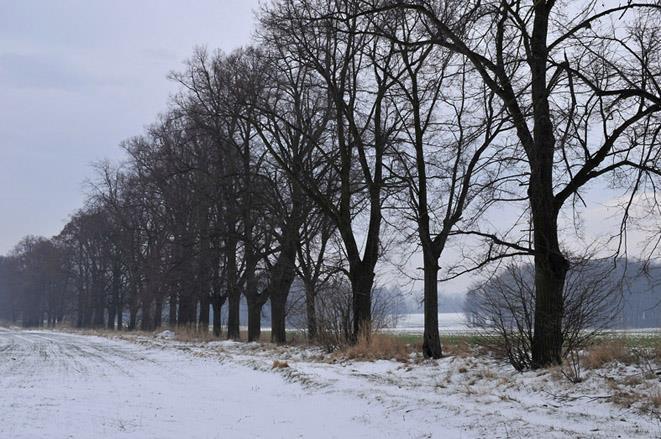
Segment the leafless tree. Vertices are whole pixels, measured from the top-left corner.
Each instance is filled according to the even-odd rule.
[[[568,199],[581,202],[580,190],[589,182],[618,169],[653,171],[654,165],[647,154],[635,155],[643,160],[629,161],[633,149],[639,149],[640,142],[627,142],[628,135],[647,123],[661,108],[660,92],[657,84],[658,60],[645,54],[652,53],[658,37],[657,29],[661,8],[657,2],[632,2],[612,7],[601,7],[597,2],[589,1],[573,6],[570,13],[554,0],[532,2],[499,0],[460,2],[455,1],[398,0],[385,2],[373,8],[374,12],[396,9],[407,11],[425,21],[428,41],[466,57],[479,74],[485,84],[501,101],[511,120],[528,164],[527,186],[532,230],[531,244],[535,261],[535,310],[532,367],[541,367],[561,362],[563,291],[570,264],[560,247],[558,232],[558,215]],[[614,19],[623,24],[616,27]]]

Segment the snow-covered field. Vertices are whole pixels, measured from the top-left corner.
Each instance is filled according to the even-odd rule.
[[[588,372],[584,382],[574,386],[551,372],[516,373],[510,366],[489,358],[453,357],[419,363],[338,361],[333,363],[328,356],[313,348],[277,347],[233,342],[183,343],[164,337],[135,337],[125,340],[56,332],[0,329],[0,438],[365,438],[586,437],[661,437],[661,424],[658,417],[613,404],[603,397],[611,390],[602,383],[619,375],[639,373],[631,366],[618,366]],[[650,392],[661,390],[657,378],[635,383]],[[273,360],[284,361],[289,367],[273,368]]]
[[[439,332],[443,334],[471,332],[464,313],[438,313]],[[413,313],[411,314],[402,314],[397,320],[397,325],[390,331],[401,333],[409,333],[413,334],[418,333],[422,334],[424,330],[424,313]]]

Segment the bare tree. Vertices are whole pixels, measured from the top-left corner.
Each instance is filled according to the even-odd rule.
[[[348,264],[348,274],[352,285],[354,337],[361,331],[368,329],[371,318],[371,293],[375,275],[374,270],[382,249],[380,243],[383,201],[386,193],[385,161],[397,128],[397,118],[385,99],[395,83],[383,73],[396,60],[389,44],[367,32],[372,25],[370,21],[354,17],[343,19],[335,18],[336,13],[349,10],[357,13],[361,4],[357,1],[344,1],[332,2],[288,0],[276,3],[262,13],[262,33],[272,41],[276,41],[280,52],[288,64],[314,72],[319,84],[327,95],[327,101],[330,108],[329,135],[319,140],[315,146],[326,159],[326,165],[334,168],[339,180],[339,195],[327,193],[325,184],[320,185],[314,175],[307,175],[299,180],[306,193],[335,224],[343,242]],[[284,168],[294,175],[286,157],[274,154]],[[315,132],[303,132],[308,139],[315,139]],[[358,224],[364,218],[367,230],[360,230]],[[359,236],[366,236],[361,249]]]
[[[629,3],[601,10],[595,2],[584,2],[569,16],[553,0],[528,3],[523,1],[445,2],[421,0],[387,2],[373,11],[403,9],[425,21],[429,41],[466,57],[479,74],[485,84],[502,102],[514,126],[528,164],[529,174],[527,186],[532,228],[532,245],[535,261],[535,311],[532,368],[560,363],[562,343],[563,290],[570,264],[561,250],[558,235],[558,214],[569,198],[580,200],[580,190],[589,182],[617,168],[650,169],[649,161],[631,163],[625,146],[627,133],[644,123],[661,109],[659,89],[656,83],[657,60],[639,55],[633,43],[650,48],[655,45],[655,26],[622,26],[618,32],[608,22],[608,18],[621,19],[633,14],[648,14],[648,22],[658,23],[661,7],[655,2]],[[647,37],[629,39],[637,30]]]

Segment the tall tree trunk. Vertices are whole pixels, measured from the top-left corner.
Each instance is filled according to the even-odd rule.
[[[179,297],[179,303],[177,325],[180,327],[189,327],[195,320],[195,303],[194,299],[190,293],[190,290],[186,291],[182,291]],[[188,283],[185,283],[186,287],[188,287]]]
[[[548,204],[535,193],[531,193],[531,201],[534,231],[535,261],[535,295],[534,328],[532,348],[532,368],[540,368],[561,363],[563,339],[562,334],[562,322],[564,303],[563,293],[566,276],[569,266],[568,262],[561,252],[558,239],[556,215],[553,211],[553,206],[549,209]]]
[[[286,343],[286,295],[283,299],[282,295],[277,294],[271,296],[271,339],[272,343],[282,344]]]
[[[352,289],[353,321],[353,328],[352,341],[356,342],[360,335],[369,336],[371,332],[372,317],[371,314],[371,295],[375,276],[373,271],[373,267],[368,268],[364,268],[364,264],[360,264],[360,268],[352,269],[350,273],[350,278]]]
[[[423,345],[423,354],[425,358],[432,358],[437,359],[442,356],[442,352],[438,327],[438,271],[439,269],[437,259],[426,250],[424,258],[424,322]]]
[[[141,331],[149,331],[153,330],[154,325],[152,305],[152,300],[151,299],[143,301],[142,306],[142,317],[140,327]]]
[[[114,257],[112,265],[111,294],[112,295],[111,304],[108,310],[108,329],[115,330],[115,320],[118,312],[120,300],[121,280],[121,268],[118,260]],[[118,325],[118,330],[122,327]]]
[[[137,321],[138,308],[137,304],[131,304],[129,311],[129,317],[128,330],[131,331],[136,329]]]
[[[534,6],[535,14],[530,46],[532,52],[529,58],[534,121],[533,135],[534,147],[528,149],[530,172],[528,191],[530,202],[533,226],[533,238],[535,254],[535,285],[536,293],[532,355],[532,368],[538,368],[559,364],[561,360],[563,339],[562,334],[563,292],[566,274],[569,267],[567,261],[561,253],[558,240],[557,217],[555,206],[553,177],[555,144],[554,130],[548,97],[547,72],[548,49],[547,40],[550,9],[554,6],[552,2],[539,2]]]
[[[236,242],[232,239],[228,240],[227,257],[227,281],[228,307],[227,338],[233,340],[240,340],[240,299],[241,295],[238,284],[238,279],[236,255]]]
[[[210,301],[208,293],[203,292],[200,301],[199,320],[198,331],[204,333],[208,333],[209,325],[209,317]]]
[[[307,327],[309,340],[316,340],[318,327],[317,323],[316,306],[316,291],[314,285],[308,282],[305,282],[306,306]]]
[[[213,333],[215,337],[220,337],[222,329],[221,328],[221,320],[222,302],[220,298],[216,297],[212,298],[213,320]]]
[[[116,310],[116,305],[113,303],[108,309],[107,329],[112,330],[116,329],[115,328]]]
[[[163,299],[159,297],[155,300],[155,305],[153,323],[153,328],[156,329],[160,328],[162,325]]]
[[[251,342],[260,340],[261,332],[261,313],[263,304],[258,300],[252,299],[248,299],[248,341]]]
[[[84,311],[83,292],[79,289],[78,296],[78,303],[77,312],[76,327],[78,328],[82,328],[84,323]],[[14,316],[14,323],[16,320],[16,316]]]
[[[286,343],[286,305],[291,286],[296,276],[296,254],[299,242],[299,236],[298,232],[299,224],[295,215],[298,215],[299,205],[295,202],[293,211],[297,213],[292,215],[286,228],[286,232],[281,240],[282,248],[277,260],[272,269],[268,290],[264,296],[264,299],[269,298],[271,302],[271,324],[272,328],[271,341],[275,343],[282,344]]]
[[[177,321],[177,295],[173,293],[169,297],[168,305],[169,307],[168,324],[170,328],[175,328]]]
[[[123,305],[123,296],[120,292],[120,296],[116,306],[117,329],[119,331],[123,329],[123,310],[124,312]]]

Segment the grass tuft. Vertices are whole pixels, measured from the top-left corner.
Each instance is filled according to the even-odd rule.
[[[419,350],[419,346],[414,346],[403,339],[389,334],[377,333],[371,334],[361,334],[356,344],[346,347],[344,350],[340,351],[340,355],[350,359],[370,360],[385,359],[393,359],[403,362],[408,362],[410,353]]]

